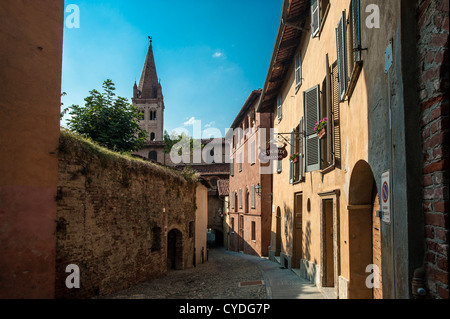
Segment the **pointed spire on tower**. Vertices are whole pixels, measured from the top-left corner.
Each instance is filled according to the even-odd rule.
[[[140,98],[149,99],[158,97],[158,92],[160,88],[157,75],[155,63],[152,46],[152,37],[148,36],[150,42],[146,59],[144,65],[141,77],[139,84],[138,89],[140,93]]]

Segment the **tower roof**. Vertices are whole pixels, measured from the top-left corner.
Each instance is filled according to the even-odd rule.
[[[152,46],[152,40],[149,36],[150,42],[148,51],[144,65],[138,88],[140,92],[140,98],[148,99],[151,98],[157,98],[158,95],[158,91],[160,87],[157,75],[155,63]]]

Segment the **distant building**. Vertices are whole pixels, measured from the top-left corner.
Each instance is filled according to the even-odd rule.
[[[230,201],[230,208],[228,220],[228,245],[230,250],[258,256],[268,256],[268,248],[270,244],[272,176],[261,174],[261,169],[265,164],[261,163],[259,156],[260,152],[259,145],[262,134],[268,142],[272,118],[271,113],[257,113],[256,109],[261,95],[261,90],[255,90],[250,95],[232,124],[233,136],[231,151],[232,158],[229,187]]]
[[[210,235],[212,245],[217,246],[223,246],[224,244],[223,216],[224,212],[224,194],[219,194],[218,184],[224,181],[228,181],[230,173],[230,165],[226,163],[225,142],[225,138],[220,138],[216,139],[209,139],[195,140],[195,143],[202,144],[202,152],[204,153],[200,162],[196,163],[192,160],[188,163],[183,163],[173,166],[175,169],[182,170],[188,167],[190,168],[199,174],[201,178],[208,182],[211,186],[208,190],[208,227]]]
[[[143,115],[140,121],[140,127],[146,131],[148,135],[145,147],[133,154],[165,165],[167,156],[164,153],[164,112],[165,108],[161,85],[158,79],[152,45],[151,39],[139,84],[135,83],[133,89],[133,95],[132,102],[139,110]]]

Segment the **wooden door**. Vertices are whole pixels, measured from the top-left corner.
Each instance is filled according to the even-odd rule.
[[[244,216],[242,215],[240,215],[239,222],[239,251],[244,251]]]
[[[300,261],[302,257],[302,198],[302,194],[295,194],[294,213],[294,220],[293,243],[293,257],[291,262],[292,264],[291,268],[300,268]]]

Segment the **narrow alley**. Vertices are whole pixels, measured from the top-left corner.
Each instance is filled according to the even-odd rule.
[[[295,275],[291,270],[283,268],[277,263],[264,258],[228,251],[222,248],[210,249],[208,261],[194,268],[182,270],[171,270],[167,276],[137,285],[129,289],[99,298],[100,299],[325,299],[317,287]]]

